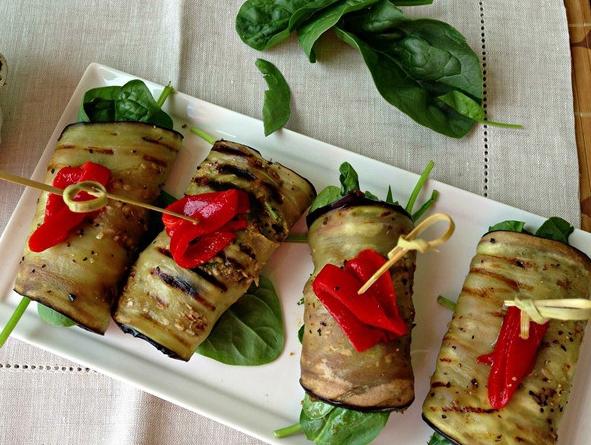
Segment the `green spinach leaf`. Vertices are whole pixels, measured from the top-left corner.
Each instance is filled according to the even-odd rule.
[[[505,128],[523,128],[523,126],[519,124],[514,124],[487,120],[483,107],[476,101],[459,91],[453,90],[437,98],[460,114],[476,121],[476,122],[490,126]]]
[[[405,208],[408,213],[412,214],[416,201],[425,184],[429,177],[430,173],[434,166],[434,161],[430,160],[427,165],[419,177],[412,191],[408,201]]]
[[[439,193],[437,190],[433,190],[433,191],[429,199],[424,203],[421,206],[418,210],[411,215],[412,220],[416,222],[417,221],[435,204],[439,197]]]
[[[385,202],[391,204],[396,205],[399,203],[396,201],[394,201],[392,190],[391,186],[388,186],[388,189],[386,198]]]
[[[102,87],[89,90],[84,94],[83,102],[78,115],[78,120],[85,122],[104,122],[115,121],[115,101],[121,89],[121,86],[110,86],[108,87]]]
[[[122,86],[113,86],[91,89],[85,93],[82,106],[78,116],[81,121],[94,122],[103,122],[126,121],[145,122],[169,129],[173,129],[173,122],[170,116],[162,110],[160,105],[172,91],[172,87],[166,87],[163,93],[163,99],[156,101],[145,84],[140,80],[135,79]]]
[[[558,217],[551,217],[544,223],[539,227],[535,234],[537,236],[545,238],[562,242],[568,245],[568,239],[570,235],[574,232],[574,227],[569,223],[563,219]]]
[[[457,90],[453,90],[444,95],[437,98],[460,114],[478,122],[483,122],[485,118],[484,108],[476,101]]]
[[[263,75],[269,89],[265,91],[263,110],[264,132],[266,137],[285,125],[289,119],[291,112],[290,106],[291,96],[289,87],[285,79],[279,70],[271,63],[263,59],[257,59],[256,66]]]
[[[364,194],[365,197],[372,200],[376,201],[380,201],[380,198],[371,192],[369,191],[365,191]]]
[[[341,0],[247,0],[241,7],[236,18],[236,30],[242,41],[253,48],[261,51],[269,48],[287,39],[291,33],[298,28],[315,13]]]
[[[437,433],[434,433],[430,439],[428,443],[428,445],[453,445],[451,441]]]
[[[323,207],[332,203],[338,200],[342,197],[340,188],[336,186],[327,186],[327,187],[320,191],[315,199],[312,203],[308,213],[310,213],[319,208]]]
[[[270,280],[261,275],[258,288],[253,285],[244,295],[221,316],[208,337],[197,349],[197,353],[229,365],[255,366],[269,363],[278,358],[284,348],[285,340],[282,312],[278,297]]]
[[[358,175],[357,173],[350,163],[344,162],[339,166],[341,189],[341,195],[344,196],[352,192],[355,192],[360,190]]]
[[[306,394],[300,417],[300,424],[307,438],[318,445],[346,444],[351,445],[367,445],[377,437],[386,424],[390,413],[366,413],[333,406],[320,401],[313,400]]]
[[[412,6],[429,5],[433,3],[433,0],[393,0],[393,3],[398,6]]]
[[[302,47],[310,62],[314,63],[316,59],[314,47],[319,38],[327,31],[334,27],[341,20],[344,15],[367,7],[381,0],[347,0],[336,4],[331,7],[324,10],[311,19],[298,31],[300,44]]]
[[[166,128],[172,129],[173,123],[169,115],[162,110],[145,84],[139,80],[132,80],[121,87],[121,90],[115,102],[115,121],[134,121],[151,123]]]
[[[302,343],[305,331],[305,325],[302,325],[298,330],[298,338],[300,343]]]
[[[489,227],[488,232],[499,231],[504,231],[521,232],[525,232],[525,222],[512,220],[506,220]]]
[[[44,305],[38,303],[37,306],[38,315],[44,322],[53,326],[60,327],[70,327],[75,325],[76,323],[68,317]]]
[[[347,162],[343,162],[339,167],[341,187],[333,186],[329,186],[323,189],[312,203],[309,212],[310,213],[317,209],[325,206],[337,201],[350,193],[359,192],[360,188],[358,175],[352,165]],[[432,193],[431,197],[413,214],[414,205],[430,174],[434,166],[434,162],[430,161],[421,174],[412,192],[406,207],[407,212],[411,215],[414,221],[418,220],[425,213],[429,210],[439,197],[439,193],[435,190]],[[398,202],[394,200],[391,186],[389,186],[385,202],[391,204],[398,205]],[[369,199],[377,201],[382,201],[379,197],[369,191],[365,191],[364,196]]]
[[[391,55],[374,49],[360,38],[344,29],[336,27],[335,31],[341,39],[359,51],[364,59],[379,92],[385,100],[396,107],[420,124],[451,137],[460,138],[466,135],[473,126],[475,122],[442,103],[438,98],[441,94],[434,94],[406,73]]]
[[[382,0],[381,2],[358,16],[354,17],[352,32],[360,31],[360,37],[377,50],[389,54],[411,78],[422,83],[427,88],[436,91],[447,91],[451,88],[460,90],[479,100],[482,98],[482,74],[479,58],[466,42],[464,36],[447,23],[430,19],[413,19],[405,17],[401,10],[391,0]],[[346,21],[343,28],[348,29]]]
[[[346,29],[357,35],[377,34],[385,32],[394,28],[400,24],[408,20],[401,9],[397,8],[393,1],[382,0],[371,8],[357,14],[352,14],[347,17],[345,25]]]

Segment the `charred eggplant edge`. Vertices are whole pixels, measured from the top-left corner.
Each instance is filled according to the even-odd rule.
[[[427,419],[424,414],[422,414],[422,418],[427,425],[431,428],[433,429],[433,431],[440,435],[449,441],[454,445],[466,445],[468,444],[463,444],[444,432]]]
[[[485,233],[480,239],[479,243],[487,240],[494,239],[494,234],[505,234],[503,236],[507,235],[513,237],[528,239],[533,242],[533,247],[542,248],[548,247],[548,244],[555,249],[562,250],[566,255],[567,251],[572,257],[580,259],[591,273],[591,257],[579,249],[569,244],[559,241],[546,238],[527,232],[517,232],[500,230],[498,231],[493,231]]]
[[[215,150],[216,144],[236,144],[245,147],[259,155],[263,159],[271,164],[275,164],[278,165],[304,180],[311,187],[313,194],[313,198],[317,197],[317,192],[315,187],[313,183],[305,177],[299,173],[292,169],[279,162],[269,160],[262,155],[260,151],[250,146],[233,141],[222,139],[217,139],[212,146],[212,150],[217,151],[221,150]]]
[[[312,391],[307,388],[302,384],[300,379],[300,384],[307,394],[314,398],[330,405],[356,411],[369,413],[376,412],[402,412],[408,408],[414,403],[415,397],[406,404],[398,406],[392,405],[377,408],[363,407],[359,406],[345,403],[326,398],[321,397],[316,394]]]
[[[186,362],[187,360],[184,359],[175,352],[152,339],[134,328],[122,323],[116,322],[119,327],[123,333],[132,335],[133,337],[141,339],[145,341],[151,345],[164,354],[170,357],[170,358]]]
[[[384,208],[393,210],[412,220],[411,216],[402,206],[395,204],[391,204],[384,201],[378,201],[367,198],[362,192],[358,191],[359,192],[353,192],[334,202],[319,208],[308,214],[306,218],[306,222],[309,229],[316,220],[325,214],[333,210],[344,208],[363,206],[379,206]]]

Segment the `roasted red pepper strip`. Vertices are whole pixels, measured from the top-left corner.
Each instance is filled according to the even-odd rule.
[[[70,233],[86,220],[93,218],[101,211],[96,211],[84,213],[71,212],[60,195],[50,194],[47,200],[43,222],[31,235],[28,242],[29,249],[34,252],[41,252],[64,241],[69,237]],[[61,189],[65,189],[69,185],[88,180],[96,181],[105,186],[109,183],[111,176],[110,170],[103,166],[92,162],[87,162],[78,167],[65,167],[59,170],[53,181],[53,186]],[[81,191],[74,200],[81,201],[92,199],[90,195]]]
[[[390,274],[385,274],[364,294],[358,296],[357,291],[386,260],[378,253],[369,249],[362,252],[354,258],[346,262],[343,269],[331,264],[324,266],[312,283],[313,290],[319,299],[335,319],[349,339],[356,350],[361,351],[389,338],[406,334],[408,329],[398,310],[394,288]]]
[[[190,216],[198,220],[197,224],[167,215],[163,215],[162,219],[168,234],[171,238],[170,249],[173,258],[178,265],[185,268],[195,268],[211,259],[234,240],[236,231],[246,228],[248,223],[243,214],[249,211],[248,195],[240,190],[233,189],[222,192],[215,192],[196,195],[189,195],[169,205],[166,209]]]
[[[494,409],[500,409],[507,405],[522,381],[532,370],[535,364],[537,353],[543,338],[548,328],[548,323],[542,324],[530,322],[529,339],[520,338],[520,310],[515,307],[510,307],[505,315],[500,333],[492,353],[478,357],[478,363],[492,365],[488,381],[488,390],[489,402]]]
[[[350,310],[337,299],[328,294],[321,293],[322,297],[318,296],[320,300],[334,319],[339,325],[357,352],[362,352],[387,339],[387,334],[383,331],[369,326],[358,320]]]
[[[407,333],[408,329],[405,322],[401,317],[397,303],[397,298],[392,279],[390,274],[383,274],[370,288],[378,299],[388,318],[394,321],[397,325],[401,327],[398,335],[403,335]],[[366,249],[361,252],[354,258],[345,262],[345,270],[352,272],[363,284],[386,262],[386,259],[376,251],[371,249]]]

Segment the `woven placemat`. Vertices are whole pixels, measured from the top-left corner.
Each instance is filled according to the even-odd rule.
[[[580,177],[581,225],[584,230],[591,231],[591,44],[591,3],[587,0],[565,0],[568,18],[573,71],[573,82],[574,104],[576,134],[579,159]]]

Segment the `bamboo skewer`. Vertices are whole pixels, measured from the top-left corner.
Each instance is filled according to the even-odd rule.
[[[504,307],[516,307],[521,310],[520,325],[520,337],[523,339],[529,339],[529,331],[530,321],[540,324],[546,323],[550,319],[554,319],[567,321],[591,319],[591,300],[583,298],[563,299],[551,299],[541,300],[523,299],[516,298],[513,300],[508,300],[504,301]]]
[[[423,253],[436,248],[445,243],[453,235],[455,228],[455,224],[453,220],[449,215],[442,213],[437,213],[428,217],[416,226],[410,233],[405,236],[400,236],[397,245],[387,255],[389,260],[376,271],[358,291],[359,295],[364,293],[389,269],[408,252],[412,250],[416,250]],[[416,237],[431,226],[442,221],[449,223],[447,229],[440,237],[430,241],[427,241]]]
[[[9,182],[33,188],[61,196],[72,212],[82,213],[97,210],[105,206],[108,199],[140,207],[185,220],[199,225],[199,221],[188,216],[152,205],[123,196],[109,193],[102,184],[95,181],[86,181],[70,185],[63,190],[47,184],[22,177],[0,170],[0,179]],[[95,197],[95,200],[85,201],[75,201],[74,198],[80,192],[85,192]]]

